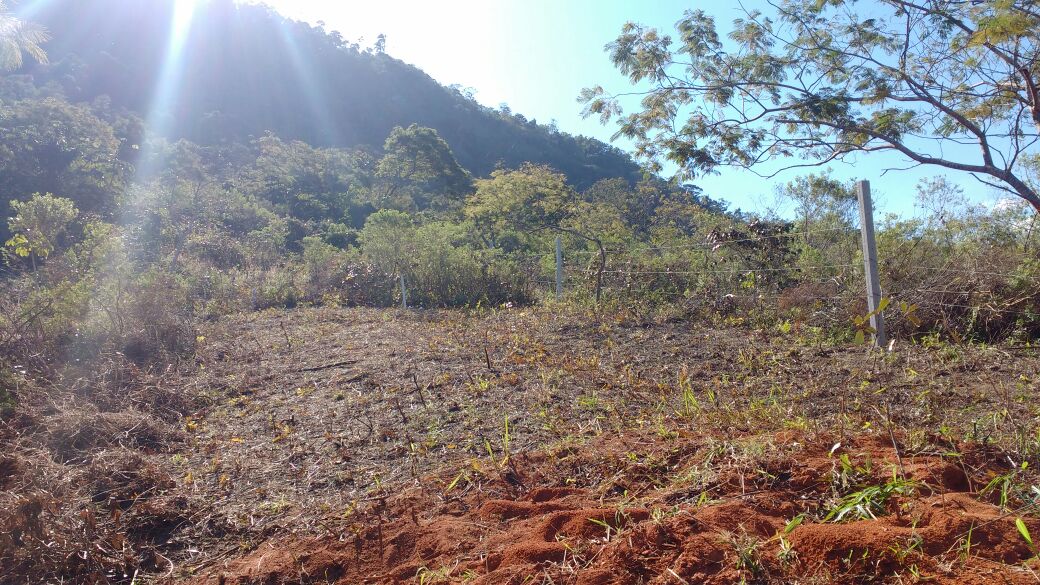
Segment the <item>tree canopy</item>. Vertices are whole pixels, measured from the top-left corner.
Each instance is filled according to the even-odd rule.
[[[180,83],[159,105],[153,100],[164,65],[176,0],[129,2],[122,0],[51,0],[34,5],[33,18],[56,39],[47,46],[51,64],[43,65],[27,61],[17,73],[27,73],[38,86],[59,92],[71,102],[90,102],[108,95],[113,106],[165,121],[150,129],[170,140],[186,139],[206,146],[248,142],[269,132],[287,141],[299,140],[315,147],[379,149],[394,127],[408,128],[411,124],[436,129],[462,166],[477,176],[485,176],[500,166],[515,168],[526,162],[549,164],[565,173],[573,184],[583,189],[600,179],[620,176],[634,182],[641,175],[638,165],[624,152],[598,140],[567,134],[554,126],[481,105],[461,88],[443,86],[419,69],[385,54],[385,38],[366,48],[324,28],[286,19],[265,6],[228,0],[210,0],[195,3],[191,28],[182,49]]]
[[[394,127],[384,144],[384,155],[377,163],[375,176],[383,183],[379,198],[406,208],[422,210],[432,207],[438,210],[444,210],[459,206],[465,197],[472,189],[472,181],[468,173],[460,166],[450,148],[434,129],[421,127],[414,123],[407,128]]]
[[[47,56],[41,45],[48,40],[49,36],[44,29],[35,24],[26,22],[9,12],[6,1],[0,0],[0,71],[15,70],[22,66],[25,55],[41,63],[46,63]]]
[[[607,49],[614,64],[644,95],[638,112],[624,113],[619,98],[600,87],[584,89],[585,113],[619,121],[618,135],[634,139],[639,155],[660,170],[665,161],[676,164],[684,176],[713,171],[725,165],[776,172],[777,167],[821,165],[859,153],[895,151],[912,166],[929,165],[966,173],[999,190],[1021,197],[1040,211],[1040,194],[1023,176],[1020,164],[1040,140],[1040,11],[1031,0],[929,0],[876,0],[870,3],[841,0],[777,0],[769,14],[751,10],[735,21],[727,40],[721,36],[712,17],[699,10],[687,11],[677,24],[677,38],[631,22]]]
[[[46,258],[56,249],[58,239],[77,215],[78,211],[71,200],[47,194],[37,194],[27,201],[11,201],[11,208],[15,215],[8,220],[8,230],[15,235],[5,243],[19,256],[31,257],[34,264],[36,257]]]

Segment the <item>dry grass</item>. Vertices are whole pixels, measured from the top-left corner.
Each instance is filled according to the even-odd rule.
[[[357,526],[358,514],[410,485],[429,495],[451,489],[469,493],[488,477],[509,478],[522,454],[581,452],[582,446],[601,437],[652,435],[665,442],[694,430],[713,438],[678,470],[674,453],[640,460],[615,477],[596,467],[574,470],[571,480],[608,498],[656,484],[674,506],[696,502],[702,493],[767,490],[799,454],[779,444],[760,444],[755,435],[790,431],[842,439],[867,432],[887,442],[889,426],[897,430],[903,455],[970,441],[1021,461],[1040,457],[1035,408],[1040,360],[1035,350],[994,347],[899,347],[891,354],[867,353],[864,347],[834,346],[797,328],[785,334],[722,323],[712,325],[621,313],[594,314],[566,307],[475,313],[316,308],[241,315],[208,325],[200,334],[195,362],[176,368],[146,370],[115,358],[92,371],[64,372],[58,381],[37,388],[28,381],[19,391],[21,406],[0,425],[0,507],[10,531],[0,536],[0,582],[68,581],[129,583],[135,574],[183,578],[285,533],[338,537]]]

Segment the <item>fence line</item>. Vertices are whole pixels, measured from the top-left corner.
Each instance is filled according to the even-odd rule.
[[[998,308],[986,305],[977,305],[977,306],[946,303],[935,301],[922,301],[914,304],[921,306],[947,308],[959,308],[977,310],[987,310],[996,313],[1003,313],[1019,315],[1025,315],[1040,316],[1040,312],[1027,310],[1015,310],[1007,308]]]
[[[848,264],[818,265],[801,267],[797,266],[770,268],[755,268],[724,270],[665,270],[629,271],[617,269],[604,271],[604,274],[630,274],[665,275],[669,274],[684,275],[729,273],[778,272],[790,272],[845,268],[857,268],[858,264]],[[1040,282],[1040,278],[1012,273],[959,268],[952,267],[922,267],[921,270],[937,273],[950,273],[962,275],[973,275],[990,276],[1009,279],[1018,278],[1032,282]],[[510,256],[514,259],[549,259],[553,258],[553,252],[542,255],[530,255]],[[588,269],[568,266],[564,269],[575,270],[584,274]],[[564,253],[565,259],[576,257],[575,253],[568,254]]]
[[[713,298],[717,300],[776,300],[788,298],[786,295],[773,293],[769,294],[762,293],[758,294],[739,295],[730,293],[710,297],[707,295],[701,295],[705,298]],[[798,299],[809,300],[846,300],[847,296],[839,295],[798,295]],[[691,299],[697,297],[697,295],[687,295],[684,293],[669,293],[666,297],[671,296],[675,298]]]
[[[781,238],[793,238],[830,233],[844,232],[850,235],[857,233],[855,229],[843,228],[828,228],[818,230],[795,232],[789,232],[730,240],[722,240],[715,242],[702,242],[661,246],[651,245],[633,248],[608,248],[603,251],[608,255],[631,254],[669,250],[689,250],[696,249],[713,250],[723,246],[731,244],[763,241]],[[508,253],[512,259],[533,259],[542,260],[553,257],[555,250],[548,250],[543,253],[514,254]],[[576,258],[588,256],[597,256],[601,253],[597,248],[588,250],[577,250],[565,254],[566,258]]]
[[[730,244],[762,241],[783,238],[793,238],[826,233],[843,232],[853,234],[857,232],[848,228],[830,228],[805,232],[784,232],[772,235],[767,235],[731,240],[722,240],[714,242],[709,242],[663,246],[650,246],[632,249],[608,249],[607,253],[633,253],[662,250],[703,249],[716,249],[721,246]]]
[[[1022,278],[1036,282],[1040,282],[1040,279],[1028,276],[1011,273],[1006,273],[949,267],[940,268],[936,267],[925,267],[924,270],[932,272],[974,275],[992,276],[1006,278]]]
[[[810,236],[828,233],[844,232],[851,236],[858,231],[845,228],[833,228],[803,232],[787,232],[774,235],[713,242],[703,242],[662,246],[648,246],[633,248],[608,248],[604,250],[606,254],[615,256],[669,250],[714,250],[729,244],[763,241],[779,238],[793,238],[806,235]],[[529,259],[537,260],[552,259],[555,250],[548,250],[543,253],[533,253],[523,254],[507,253],[511,259]],[[598,256],[601,252],[596,249],[587,249],[565,252],[565,258],[578,258],[590,256]],[[1023,253],[1013,256],[1018,259],[1033,259],[1040,260],[1040,256],[1029,253]],[[941,271],[945,269],[932,267],[924,269],[934,271]],[[983,272],[975,272],[979,274],[991,274]]]
[[[557,274],[582,275],[579,279],[589,285],[594,279],[597,299],[604,290],[616,290],[618,295],[629,296],[633,290],[645,289],[647,298],[663,300],[684,299],[749,300],[759,302],[778,299],[789,299],[814,302],[865,301],[875,344],[885,346],[883,300],[869,182],[861,180],[857,185],[860,213],[860,229],[854,230],[845,227],[785,232],[699,242],[658,246],[650,245],[628,248],[584,249],[566,254],[567,266],[557,249],[556,266]],[[671,251],[704,251],[711,254],[729,245],[767,241],[772,243],[799,238],[818,238],[832,234],[849,235],[848,245],[862,250],[863,263],[854,262],[800,266],[754,267],[748,265],[769,265],[768,258],[764,262],[738,257],[731,265],[697,268],[696,261],[708,258],[690,256],[664,259],[663,253]],[[793,275],[794,285],[833,283],[839,287],[839,295],[804,295],[772,279],[760,285],[756,282],[751,290],[725,294],[717,292],[735,288],[733,280],[716,280],[713,293],[702,292],[692,293],[681,277],[711,276],[752,276],[761,274]],[[939,290],[926,277],[925,282],[915,282],[920,288],[907,287],[902,290],[888,286],[884,297],[912,302],[922,295],[944,295],[962,301],[975,292],[952,289]],[[944,267],[923,267],[926,271],[954,282],[960,280],[959,276],[988,276],[1008,279],[1021,278],[1030,283],[1040,282],[1037,277],[993,270],[976,270],[965,267],[948,265]],[[953,309],[979,309],[972,306],[920,298],[915,305]],[[854,293],[846,281],[850,275],[865,279],[866,295]],[[1036,311],[1019,311],[1009,308],[986,307],[985,310],[1000,314],[1025,314],[1034,315]],[[835,277],[822,279],[810,277],[816,271],[841,271]],[[1037,255],[1016,251],[1012,261],[1032,260]],[[547,253],[535,256],[542,264],[552,255]],[[594,264],[605,254],[603,266]],[[852,238],[858,232],[860,238]]]
[[[715,274],[739,274],[762,273],[792,272],[797,271],[822,269],[855,267],[855,264],[840,264],[838,265],[827,265],[804,267],[792,267],[745,269],[717,270],[679,271],[641,271],[607,270],[602,273],[604,274],[647,275],[692,275]]]

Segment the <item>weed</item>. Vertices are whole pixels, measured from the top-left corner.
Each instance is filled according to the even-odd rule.
[[[1027,526],[1022,518],[1016,518],[1015,523],[1019,533],[1026,542],[1031,550],[1034,554],[1034,558],[1040,558],[1040,551],[1035,544],[1031,534]]]
[[[480,376],[471,376],[471,382],[466,385],[468,389],[476,395],[481,396],[485,395],[491,388],[493,383],[491,379]]]
[[[972,540],[975,525],[974,520],[969,527],[965,538],[960,547],[960,558],[965,564],[971,557],[971,551],[973,543]]]
[[[260,505],[258,510],[266,515],[273,516],[279,515],[286,510],[292,507],[293,503],[285,499],[280,499],[276,501],[268,501],[261,504]]]
[[[503,458],[500,465],[504,466],[508,461],[511,454],[511,437],[509,425],[509,418],[507,414],[504,418],[504,423],[502,439]]]
[[[1010,472],[997,475],[979,492],[981,496],[986,496],[992,493],[999,493],[999,506],[1004,511],[1008,510],[1013,497],[1021,495],[1024,491],[1023,487],[1015,481],[1018,475],[1026,470],[1028,466],[1028,462],[1022,462],[1020,466],[1013,468]]]
[[[650,511],[650,518],[653,523],[657,524],[661,524],[665,519],[677,516],[680,513],[681,509],[677,504],[669,509],[663,508],[655,505]]]
[[[884,485],[866,487],[842,497],[825,517],[824,521],[841,522],[847,520],[853,520],[876,519],[878,514],[883,514],[890,499],[894,496],[909,496],[918,488],[918,483],[900,478],[894,477]]]
[[[618,531],[615,527],[605,521],[599,519],[593,518],[588,518],[589,522],[605,529],[606,532],[605,539],[606,542],[610,542],[613,530],[615,535]]]
[[[847,453],[841,453],[832,471],[831,483],[833,491],[837,494],[841,495],[861,485],[872,477],[872,461],[868,455],[863,464],[855,464]],[[838,444],[832,449],[832,453],[842,445]]]
[[[690,379],[685,369],[679,373],[678,384],[681,394],[682,403],[680,409],[676,414],[681,418],[689,420],[694,418],[702,412],[702,408],[699,401],[696,396]]]
[[[794,550],[792,544],[787,538],[804,520],[805,514],[799,514],[793,518],[787,523],[782,531],[778,533],[776,537],[779,541],[778,560],[786,567],[793,563],[797,558],[797,551]]]
[[[924,541],[922,536],[916,531],[917,521],[915,520],[913,524],[911,533],[902,544],[897,543],[892,545],[890,548],[897,560],[902,563],[912,554],[922,552]]]
[[[578,397],[577,402],[579,408],[588,411],[598,411],[602,406],[602,401],[594,394],[585,394]]]
[[[678,438],[679,434],[675,431],[668,429],[662,416],[658,415],[656,418],[655,431],[658,437],[664,440],[673,440]]]
[[[753,580],[762,574],[763,566],[758,555],[758,549],[761,544],[759,540],[741,527],[741,534],[730,533],[726,537],[726,542],[733,548],[735,555],[735,569],[742,573],[741,582],[746,584],[748,574]]]
[[[17,402],[14,393],[4,388],[0,388],[0,419],[14,412]]]
[[[457,567],[457,563],[452,567],[442,567],[433,571],[427,567],[420,567],[416,573],[416,577],[420,585],[433,585],[452,582],[451,577],[454,571]]]

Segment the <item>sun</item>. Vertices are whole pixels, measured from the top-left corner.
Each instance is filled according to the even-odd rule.
[[[186,37],[196,10],[201,0],[175,0],[172,27],[172,35],[174,39],[182,39]]]

